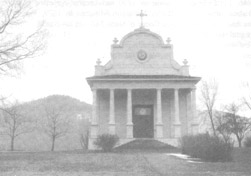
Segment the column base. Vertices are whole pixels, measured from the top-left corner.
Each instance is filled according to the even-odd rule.
[[[163,138],[163,124],[156,124],[156,137],[159,138]]]
[[[127,124],[126,134],[127,132],[126,136],[128,139],[132,139],[133,137],[133,124]]]
[[[180,138],[181,136],[181,123],[175,123],[174,126],[174,137],[176,138]]]
[[[116,134],[115,129],[115,124],[109,124],[109,134],[111,134],[115,135]]]
[[[88,141],[88,149],[90,150],[94,150],[98,149],[96,145],[94,145],[94,143],[96,140],[96,138],[89,138]]]
[[[93,138],[97,138],[98,132],[98,124],[92,124],[91,126],[90,137]]]

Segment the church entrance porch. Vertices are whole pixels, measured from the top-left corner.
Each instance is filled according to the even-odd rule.
[[[187,134],[191,129],[192,115],[193,111],[192,111],[195,98],[192,93],[194,89],[177,89],[173,88],[153,89],[123,89],[115,88],[111,89],[105,88],[107,89],[93,89],[93,96],[94,102],[93,111],[93,115],[91,131],[91,137],[96,138],[98,134],[108,133],[117,135],[122,139],[146,138],[163,139],[178,138],[183,134]]]
[[[194,89],[188,88],[155,88],[157,89],[149,88],[127,88],[131,84],[123,84],[123,88],[121,87],[93,89],[93,98],[94,102],[91,130],[90,142],[94,142],[98,135],[105,133],[115,134],[119,136],[121,144],[137,139],[147,138],[150,139],[154,139],[177,146],[177,138],[188,133],[193,133],[193,118],[195,99]]]
[[[154,136],[154,129],[153,110],[153,105],[134,105],[133,108],[133,137],[136,138],[153,138]]]

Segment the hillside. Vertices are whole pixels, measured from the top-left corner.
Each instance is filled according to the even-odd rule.
[[[69,97],[71,96],[59,95],[52,95],[36,100],[24,103],[23,105],[34,107],[42,107],[40,106],[46,103],[53,104],[51,105],[56,104],[65,105],[71,107],[73,111],[78,112],[91,112],[91,105],[87,103],[81,101],[75,98]]]
[[[86,132],[89,124],[89,120],[91,116],[91,105],[69,96],[61,95],[52,95],[47,97],[32,101],[23,103],[18,105],[18,109],[23,117],[29,119],[29,124],[28,128],[32,129],[31,132],[23,134],[19,136],[15,139],[15,150],[36,151],[47,150],[51,150],[52,140],[52,136],[53,126],[56,126],[55,134],[60,134],[55,143],[55,150],[65,150],[80,149],[81,147],[79,142],[79,138],[80,134]],[[10,147],[10,138],[7,136],[0,136],[0,150],[8,150]],[[2,115],[1,120],[3,123],[5,120]],[[3,131],[5,127],[2,125],[0,128]],[[21,126],[20,129],[24,127]]]

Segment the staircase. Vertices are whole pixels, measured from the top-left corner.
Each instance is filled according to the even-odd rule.
[[[125,144],[119,146],[115,148],[115,151],[120,151],[118,152],[125,151],[130,151],[147,152],[157,152],[166,153],[175,152],[179,152],[179,149],[175,147],[159,141],[152,139],[136,139],[132,141]]]

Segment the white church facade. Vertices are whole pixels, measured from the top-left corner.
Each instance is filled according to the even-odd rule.
[[[95,75],[86,79],[91,88],[93,95],[93,103],[92,118],[90,132],[90,148],[94,147],[92,144],[99,134],[108,133],[118,135],[121,144],[140,138],[146,138],[155,139],[172,145],[177,146],[179,138],[184,135],[197,133],[198,127],[196,120],[196,84],[200,81],[200,77],[196,77],[190,76],[188,63],[185,59],[182,66],[173,59],[173,47],[169,38],[165,43],[159,35],[145,28],[141,22],[141,27],[126,35],[119,41],[115,38],[111,47],[111,60],[103,66],[98,59],[95,69]]]

